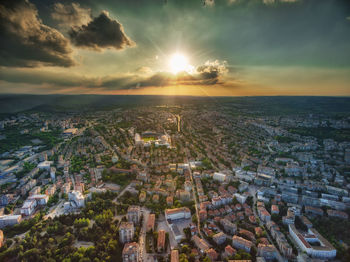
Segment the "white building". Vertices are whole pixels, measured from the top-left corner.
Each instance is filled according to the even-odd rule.
[[[226,174],[221,173],[217,172],[216,171],[213,175],[213,179],[220,182],[225,182],[226,180]]]
[[[20,223],[22,218],[21,215],[7,215],[3,216],[0,216],[0,228],[3,228],[7,226],[12,226],[16,224]]]
[[[34,211],[36,206],[37,206],[37,204],[36,200],[32,199],[28,199],[30,200],[26,200],[23,205],[20,211],[22,215],[26,216],[30,216]]]
[[[51,164],[53,164],[53,162],[51,161],[42,161],[44,162],[40,162],[37,167],[41,170],[48,170],[49,172]]]
[[[308,234],[306,235],[301,234],[295,227],[292,223],[289,226],[289,232],[290,234],[301,249],[307,253],[310,256],[314,258],[325,259],[333,259],[336,255],[336,249],[321,235],[315,229],[311,228],[308,229]],[[318,241],[319,245],[313,245],[311,244]]]
[[[84,207],[85,203],[85,199],[81,192],[77,191],[72,191],[68,193],[68,196],[69,200],[73,202],[76,206],[80,208],[80,207]]]
[[[124,246],[122,253],[123,262],[137,262],[141,261],[139,254],[139,244],[135,242],[131,242],[133,243],[126,243]]]
[[[29,197],[28,196],[28,200],[34,200],[38,203],[37,204],[42,206],[47,204],[47,203],[49,199],[49,198],[47,195],[43,194],[36,194],[38,195],[33,195]]]
[[[182,207],[180,208],[170,209],[166,209],[165,212],[165,216],[167,220],[187,219],[191,218],[191,214],[190,210],[186,207]]]
[[[56,172],[56,168],[55,167],[51,167],[50,170],[50,176],[52,181],[54,182],[56,178],[55,174]]]
[[[143,141],[140,135],[141,134],[136,133],[135,136],[135,145],[142,145],[143,143]]]
[[[235,193],[234,195],[238,202],[242,204],[244,204],[247,198],[247,196],[241,194]]]
[[[120,242],[124,243],[132,241],[134,236],[134,227],[133,222],[121,222],[119,229],[119,238]]]

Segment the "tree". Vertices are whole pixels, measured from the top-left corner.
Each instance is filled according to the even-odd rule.
[[[211,262],[212,261],[207,255],[203,260],[203,262]]]
[[[187,255],[183,253],[181,253],[179,257],[179,262],[189,262],[187,258]]]

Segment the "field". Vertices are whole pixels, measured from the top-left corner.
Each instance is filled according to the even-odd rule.
[[[156,140],[156,138],[154,137],[146,137],[141,139],[145,142],[151,142]]]

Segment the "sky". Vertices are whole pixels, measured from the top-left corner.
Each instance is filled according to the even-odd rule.
[[[45,94],[119,94],[219,96],[260,96],[275,95],[350,96],[350,1],[346,0],[79,0],[75,1],[55,0],[0,0],[0,93]]]

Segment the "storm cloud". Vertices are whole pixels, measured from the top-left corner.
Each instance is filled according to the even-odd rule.
[[[26,0],[12,0],[10,1],[1,1],[0,6],[0,65],[4,66],[19,67],[35,67],[43,65],[50,66],[56,66],[69,67],[75,64],[71,56],[72,50],[69,41],[59,31],[44,24],[38,16],[38,12],[35,6]]]
[[[127,47],[130,47],[136,45],[133,41],[129,39],[127,35],[125,34],[123,26],[116,20],[111,19],[107,11],[102,11],[101,14],[86,25],[83,25],[79,27],[74,27],[70,30],[69,34],[73,44],[79,47],[87,48],[92,49],[97,51],[101,51],[102,49],[111,48],[118,50],[121,50]]]

